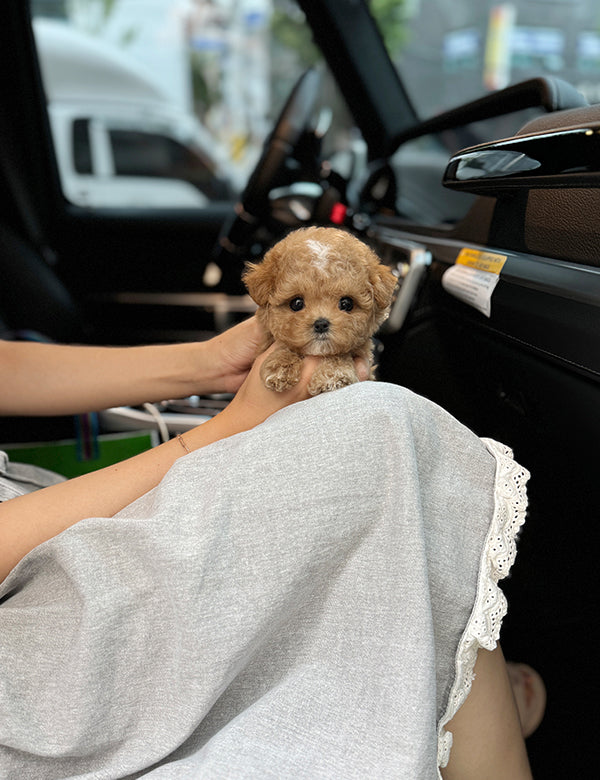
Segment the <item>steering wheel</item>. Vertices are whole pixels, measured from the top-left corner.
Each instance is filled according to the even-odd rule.
[[[241,257],[247,248],[255,232],[269,214],[269,193],[277,184],[285,168],[287,160],[292,157],[299,142],[309,125],[318,97],[321,79],[318,71],[310,68],[301,76],[287,99],[286,103],[265,143],[262,153],[235,208],[235,213],[232,218],[226,225],[217,245],[217,261],[225,273],[225,266],[231,264],[231,255]]]

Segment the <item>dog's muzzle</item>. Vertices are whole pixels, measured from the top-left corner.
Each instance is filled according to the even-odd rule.
[[[315,333],[321,335],[325,334],[329,331],[330,325],[330,321],[325,318],[318,318],[313,325],[313,329]]]

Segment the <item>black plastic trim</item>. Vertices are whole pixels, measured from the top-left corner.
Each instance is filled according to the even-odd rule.
[[[396,148],[393,139],[418,121],[416,113],[389,57],[379,30],[364,0],[297,0],[313,33],[316,43],[320,48],[338,84],[346,102],[368,146],[370,159],[384,159]]]
[[[429,249],[433,257],[430,279],[435,289],[437,304],[469,320],[476,326],[491,330],[526,348],[588,376],[600,379],[600,268],[579,265],[569,262],[485,246],[374,227],[373,234],[379,242],[393,246],[394,237],[418,243]],[[491,314],[489,318],[442,290],[441,277],[450,265],[454,264],[462,248],[501,255],[507,258],[500,275],[500,280],[492,297]]]

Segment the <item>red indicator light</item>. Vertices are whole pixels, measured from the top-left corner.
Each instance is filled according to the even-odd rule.
[[[347,206],[340,202],[336,202],[333,206],[330,213],[330,221],[335,224],[341,225],[345,220],[347,212]]]

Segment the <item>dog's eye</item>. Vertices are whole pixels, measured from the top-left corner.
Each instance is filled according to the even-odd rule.
[[[350,312],[354,306],[354,302],[352,298],[347,296],[343,296],[340,300],[338,304],[339,309],[343,311]]]
[[[289,306],[292,311],[297,312],[304,308],[304,299],[301,297],[295,297],[290,301]]]

